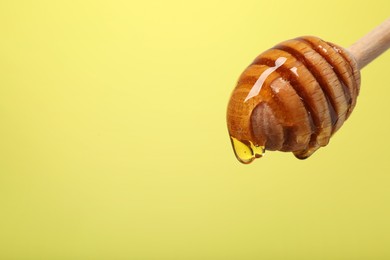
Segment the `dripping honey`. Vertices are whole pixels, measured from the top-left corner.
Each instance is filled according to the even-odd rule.
[[[264,146],[257,146],[253,144],[253,143],[249,141],[245,143],[231,136],[231,140],[234,152],[236,156],[239,161],[245,164],[249,164],[250,163],[256,158],[261,158],[264,154],[265,151]]]

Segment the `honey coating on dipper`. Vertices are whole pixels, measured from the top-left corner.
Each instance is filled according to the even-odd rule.
[[[306,36],[283,42],[259,55],[246,69],[241,75],[229,101],[227,112],[227,124],[235,155],[240,162],[249,163],[262,156],[265,150],[291,152],[299,159],[304,159],[310,156],[319,148],[327,145],[331,137],[342,125],[349,116],[355,106],[360,86],[360,73],[352,56],[342,48],[312,36]]]

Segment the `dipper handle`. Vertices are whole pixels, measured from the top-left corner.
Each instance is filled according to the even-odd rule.
[[[390,48],[390,18],[389,18],[386,20],[363,37],[349,47],[348,50],[355,58],[357,63],[360,70],[388,49]]]

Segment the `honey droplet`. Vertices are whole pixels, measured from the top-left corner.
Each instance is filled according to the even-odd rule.
[[[248,164],[252,162],[255,158],[261,158],[263,155],[265,151],[263,146],[258,146],[249,141],[247,141],[248,144],[245,143],[231,136],[231,140],[234,152],[237,158],[241,163]]]

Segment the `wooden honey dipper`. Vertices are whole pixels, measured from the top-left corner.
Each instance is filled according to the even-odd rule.
[[[360,87],[360,70],[390,47],[390,18],[347,49],[311,36],[305,36],[285,41],[259,55],[246,69],[241,75],[229,101],[227,112],[227,124],[235,155],[241,163],[249,163],[262,156],[265,150],[292,152],[298,159],[305,159],[312,155],[319,148],[327,145],[331,137],[342,125],[350,115],[355,106]]]

